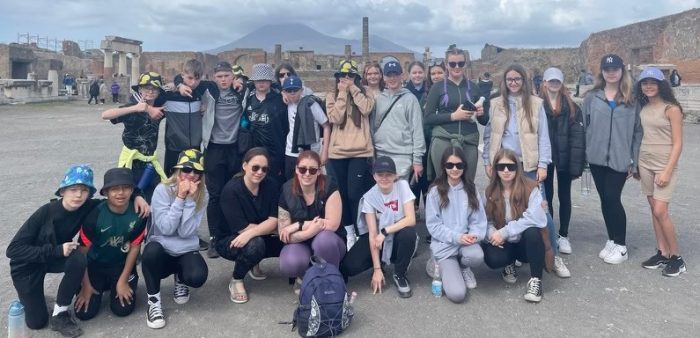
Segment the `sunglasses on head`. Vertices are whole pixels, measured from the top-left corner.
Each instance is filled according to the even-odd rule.
[[[313,167],[297,167],[297,170],[299,174],[303,175],[307,174],[307,172],[311,175],[315,175],[319,172],[319,168]]]
[[[184,168],[180,168],[180,170],[182,173],[189,174],[194,172],[196,174],[201,174],[201,171],[194,169],[190,167],[182,167]]]
[[[457,62],[448,62],[449,67],[454,68],[463,68],[465,66],[466,62],[464,61],[461,61]]]
[[[455,169],[462,170],[465,168],[465,164],[462,162],[455,163],[451,162],[446,162],[444,165],[445,169]]]
[[[499,163],[497,164],[496,165],[496,170],[499,171],[505,171],[505,169],[509,169],[507,170],[514,173],[517,169],[517,164],[515,163]]]
[[[262,171],[262,173],[267,173],[269,168],[266,166],[254,165],[252,166],[251,167],[251,171],[255,173]]]

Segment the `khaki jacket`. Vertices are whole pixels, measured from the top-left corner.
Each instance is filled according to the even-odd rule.
[[[525,172],[537,170],[539,159],[538,127],[539,123],[539,114],[543,101],[540,97],[531,96],[531,100],[532,122],[533,130],[531,130],[524,113],[522,106],[522,102],[519,98],[516,104],[518,124],[519,137],[522,154],[523,168]],[[491,100],[490,115],[490,122],[491,132],[489,150],[490,160],[493,160],[497,151],[501,149],[501,142],[508,122],[509,114],[508,102],[503,102],[503,97],[498,97]]]

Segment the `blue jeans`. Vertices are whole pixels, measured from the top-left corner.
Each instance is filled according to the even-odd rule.
[[[547,217],[547,226],[551,245],[554,255],[556,256],[558,255],[557,234],[553,219],[547,208],[545,210]],[[537,175],[537,170],[529,172],[525,172],[526,176],[536,181]],[[543,201],[547,201],[546,196],[544,185],[545,184],[541,183],[539,185],[541,192]]]

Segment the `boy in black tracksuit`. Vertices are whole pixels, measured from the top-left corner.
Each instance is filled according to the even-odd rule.
[[[82,320],[89,320],[99,313],[103,292],[110,289],[110,308],[114,314],[121,317],[130,314],[135,306],[135,295],[138,279],[136,268],[136,261],[145,232],[145,221],[135,212],[130,198],[134,188],[131,170],[126,168],[109,169],[105,174],[104,186],[100,192],[109,199],[99,204],[86,218],[80,232],[81,251],[87,252],[88,268],[75,304],[76,316]]]

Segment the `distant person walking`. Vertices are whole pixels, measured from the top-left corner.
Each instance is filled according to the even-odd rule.
[[[98,80],[94,80],[91,84],[89,88],[89,92],[90,96],[88,103],[90,105],[93,99],[95,100],[95,104],[99,104],[98,98],[100,91],[99,81]]]
[[[670,82],[672,87],[677,87],[681,86],[681,82],[682,78],[679,73],[675,68],[671,73],[670,78]]]
[[[63,83],[66,89],[66,95],[69,96],[73,95],[73,87],[75,83],[75,78],[71,75],[67,73],[66,73],[64,77]]]
[[[119,102],[118,97],[119,95],[120,85],[114,80],[111,85],[112,102],[114,103],[118,103]]]

